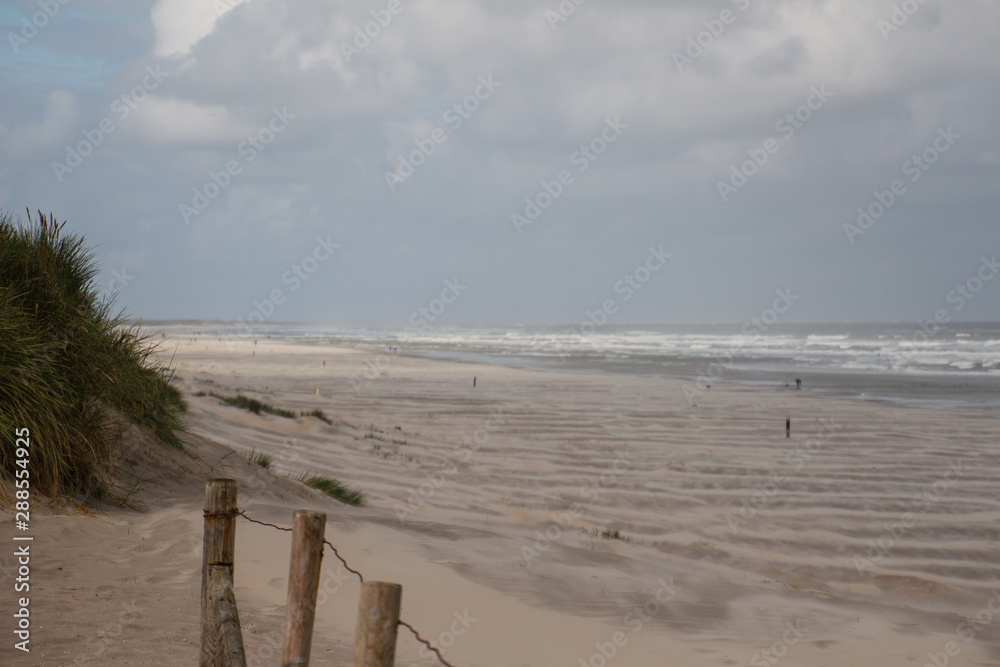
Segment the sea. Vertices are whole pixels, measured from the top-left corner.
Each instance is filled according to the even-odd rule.
[[[333,324],[267,322],[253,325],[251,337],[387,351],[391,353],[570,372],[619,373],[684,378],[699,386],[715,383],[732,383],[779,391],[794,389],[799,379],[803,390],[876,401],[929,405],[966,405],[1000,407],[1000,323],[954,323],[933,327],[911,323],[807,324],[775,325],[764,331],[735,324],[685,325],[607,325],[581,331],[579,326],[523,325],[405,329],[353,327]],[[184,328],[196,334],[247,339],[247,330],[231,324],[187,322]]]

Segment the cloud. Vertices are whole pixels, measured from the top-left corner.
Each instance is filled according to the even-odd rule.
[[[217,104],[201,104],[197,102],[156,96],[151,96],[136,106],[133,117],[128,126],[139,140],[155,144],[173,144],[233,146],[257,128],[254,124],[240,117],[237,109]]]
[[[309,284],[343,318],[402,320],[433,287],[458,272],[481,287],[448,317],[493,320],[579,320],[576,304],[590,304],[650,243],[675,251],[677,275],[702,278],[659,284],[634,301],[627,316],[638,320],[743,319],[754,299],[792,281],[823,299],[796,312],[823,318],[917,317],[940,295],[927,293],[927,284],[964,271],[965,256],[995,242],[1000,62],[994,56],[1000,9],[986,1],[927,6],[886,41],[875,23],[891,14],[893,2],[756,0],[707,45],[695,64],[678,73],[672,57],[724,10],[743,3],[648,2],[583,3],[553,30],[545,14],[559,3],[522,0],[404,0],[391,20],[381,13],[388,2],[289,3],[267,0],[216,5],[212,0],[156,0],[147,25],[131,27],[129,49],[96,21],[87,21],[87,58],[106,57],[102,84],[86,90],[8,78],[0,118],[4,155],[18,155],[16,166],[5,161],[0,197],[11,210],[42,204],[83,227],[116,260],[136,248],[150,249],[150,259],[123,298],[153,315],[239,316],[321,232],[343,242],[343,253]],[[847,244],[841,228],[945,124],[965,136],[855,248]],[[170,72],[78,169],[57,184],[49,167],[69,141],[110,113],[108,104],[140,83],[148,66]],[[522,236],[517,235],[509,218],[558,174],[617,115],[629,127]],[[720,200],[715,183],[773,135],[778,121],[804,105],[814,85],[835,93],[727,203]],[[436,127],[447,127],[447,138],[392,192],[384,177]],[[877,259],[906,240],[912,262],[896,281],[906,298],[878,296],[886,285]],[[177,212],[233,159],[241,168],[189,224]],[[276,107],[296,117],[248,162],[236,147],[265,126]],[[442,115],[473,93],[482,75],[503,83],[453,130]],[[316,306],[302,291],[282,311],[284,318],[311,319]],[[144,292],[150,284],[177,286]]]
[[[9,159],[23,159],[37,154],[58,150],[67,142],[80,117],[76,97],[73,93],[63,90],[54,90],[45,99],[41,121],[30,121],[17,127],[2,137],[3,151]]]
[[[222,16],[247,0],[158,0],[149,13],[155,33],[155,45],[152,52],[159,57],[189,54],[194,45],[211,33]]]

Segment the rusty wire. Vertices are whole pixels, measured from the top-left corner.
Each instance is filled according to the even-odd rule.
[[[415,628],[404,620],[399,619],[398,625],[406,628],[413,634],[417,641],[423,644],[436,655],[438,660],[446,667],[455,667],[445,659],[439,650],[427,640],[423,638]],[[357,576],[360,582],[364,584],[364,577],[359,571],[352,568],[340,554],[334,545],[324,538],[324,544],[331,548],[333,553],[349,572]],[[241,510],[236,510],[233,514],[240,516],[252,523],[273,528],[283,532],[292,532],[291,528],[284,527],[251,518],[246,513]]]

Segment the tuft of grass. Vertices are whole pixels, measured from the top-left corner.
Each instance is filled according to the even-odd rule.
[[[619,540],[626,543],[631,541],[631,538],[621,533],[616,529],[612,530],[610,529],[606,529],[600,533],[600,537],[604,539],[610,539]],[[596,535],[598,531],[594,528],[594,534]]]
[[[219,400],[229,406],[247,410],[255,414],[260,414],[264,413],[286,418],[293,419],[297,416],[295,412],[276,407],[256,399],[250,398],[242,394],[232,397],[228,397],[212,392],[209,395]]]
[[[359,507],[365,506],[367,501],[361,490],[350,488],[335,478],[318,475],[313,475],[303,474],[297,479],[301,482],[347,504]]]
[[[260,452],[255,449],[253,449],[248,457],[248,461],[255,463],[261,467],[269,470],[272,466],[273,460],[271,455],[265,452]]]
[[[28,213],[27,224],[0,210],[0,431],[9,435],[22,428],[31,434],[27,468],[34,489],[51,496],[79,493],[107,500],[112,489],[107,475],[125,420],[149,430],[167,445],[182,451],[183,414],[187,407],[170,368],[156,360],[156,342],[114,308],[114,296],[102,292],[96,280],[100,270],[83,238],[63,233],[66,224],[39,212],[36,221]],[[16,438],[6,436],[0,445],[0,477],[11,479],[17,467]]]
[[[331,419],[329,419],[321,409],[315,409],[311,411],[304,411],[300,412],[300,416],[309,416],[314,417],[330,425],[334,425]]]

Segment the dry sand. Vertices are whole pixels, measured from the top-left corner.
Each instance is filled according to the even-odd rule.
[[[167,342],[190,400],[190,457],[163,451],[145,438],[132,438],[126,457],[145,482],[135,497],[145,511],[115,509],[92,514],[53,506],[35,515],[32,572],[33,651],[27,659],[12,649],[9,613],[0,664],[60,665],[81,664],[188,665],[197,662],[202,490],[209,475],[239,479],[241,508],[256,518],[288,526],[295,507],[328,512],[327,537],[366,578],[403,584],[403,617],[439,645],[455,666],[703,665],[924,666],[932,654],[952,665],[1000,665],[1000,612],[998,471],[998,414],[987,408],[919,408],[835,399],[821,394],[715,384],[690,406],[677,379],[526,370],[305,345],[179,339]],[[277,665],[288,571],[289,535],[240,520],[237,531],[236,588],[250,665]],[[326,554],[312,664],[349,665],[359,586]],[[336,422],[261,416],[224,406],[196,391],[250,395],[294,411],[321,409]],[[369,507],[345,507],[285,477],[305,472],[332,475],[365,491]],[[397,665],[435,664],[404,631],[399,638]],[[274,455],[272,473],[242,459],[254,449]],[[5,547],[3,581],[11,581],[14,563]],[[6,514],[0,538],[9,545],[13,526]],[[785,415],[792,418],[792,438],[785,439]],[[615,529],[629,541],[601,537]],[[13,586],[4,583],[6,611]]]

